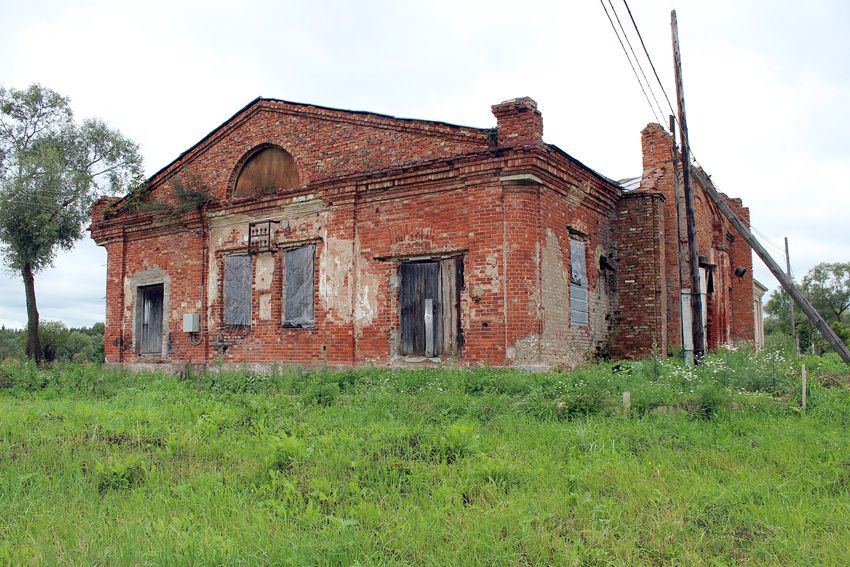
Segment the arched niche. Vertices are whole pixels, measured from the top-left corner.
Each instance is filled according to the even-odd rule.
[[[233,192],[233,197],[247,197],[257,195],[269,194],[299,186],[301,182],[295,161],[289,153],[277,146],[266,146],[253,151],[244,161],[236,177]]]

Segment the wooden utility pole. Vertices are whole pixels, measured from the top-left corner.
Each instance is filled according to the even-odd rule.
[[[807,316],[842,359],[846,363],[850,364],[850,351],[806,298],[796,287],[793,282],[753,235],[745,224],[741,221],[724,200],[720,198],[719,193],[708,175],[701,169],[694,169],[695,176],[702,186],[705,192],[750,246],[754,250],[790,296]]]
[[[796,329],[795,318],[794,301],[790,299],[789,303],[790,321],[793,339],[794,339],[795,351],[796,355],[800,355],[800,346],[799,337]],[[786,264],[786,273],[788,277],[792,282],[789,248],[788,238],[784,237]]]
[[[702,316],[702,303],[696,229],[694,200],[690,177],[690,168],[689,145],[684,99],[681,60],[676,13],[674,9],[671,13],[671,25],[672,31],[674,63],[681,142],[681,156],[685,202],[691,284],[690,300],[692,315],[692,329],[694,358],[697,362],[705,353],[704,330]]]

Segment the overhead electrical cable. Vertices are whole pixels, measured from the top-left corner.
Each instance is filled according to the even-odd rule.
[[[644,86],[640,79],[636,69],[620,36],[604,2],[604,0],[599,0],[605,12],[610,24],[627,59],[636,79],[651,110],[653,115],[657,121],[661,122],[651,102]]]
[[[664,111],[659,103],[651,84],[637,55],[634,50],[631,42],[625,29],[622,24],[617,11],[612,2],[612,0],[608,0],[609,6],[610,6],[618,25],[627,44],[634,60],[637,65],[650,93],[661,116],[663,116],[665,112]],[[656,115],[657,120],[660,115]]]
[[[638,26],[628,4],[627,0],[623,0],[625,6],[641,44],[644,52],[658,84],[661,89],[669,108],[674,121],[680,127],[678,115],[673,106],[650,55],[641,34]],[[691,159],[697,166],[705,172],[705,168],[701,164],[694,152],[689,140],[688,147]]]
[[[641,45],[657,81],[667,102],[671,112],[671,115],[676,116],[676,113],[656,69],[637,25],[629,6],[627,0],[623,0],[625,6],[641,44]]]

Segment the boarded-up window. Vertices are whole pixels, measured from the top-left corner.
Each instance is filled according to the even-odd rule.
[[[588,283],[586,263],[586,247],[583,241],[570,238],[570,301],[571,323],[577,325],[587,325],[589,312],[588,291]]]
[[[314,297],[315,293],[314,268],[315,245],[308,245],[286,251],[284,261],[285,276],[284,287],[284,310],[283,325],[289,327],[309,327],[314,325],[315,321]]]
[[[301,183],[296,164],[292,156],[281,148],[273,147],[268,147],[257,152],[245,163],[238,176],[233,193],[237,198],[259,194],[268,194],[298,186]]]
[[[246,255],[229,255],[225,257],[224,282],[224,324],[232,326],[250,326],[251,322],[252,276],[251,256]]]

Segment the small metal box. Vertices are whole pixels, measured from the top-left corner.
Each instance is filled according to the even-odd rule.
[[[185,313],[183,320],[183,331],[189,333],[196,333],[200,331],[199,319],[199,315],[196,313]]]

